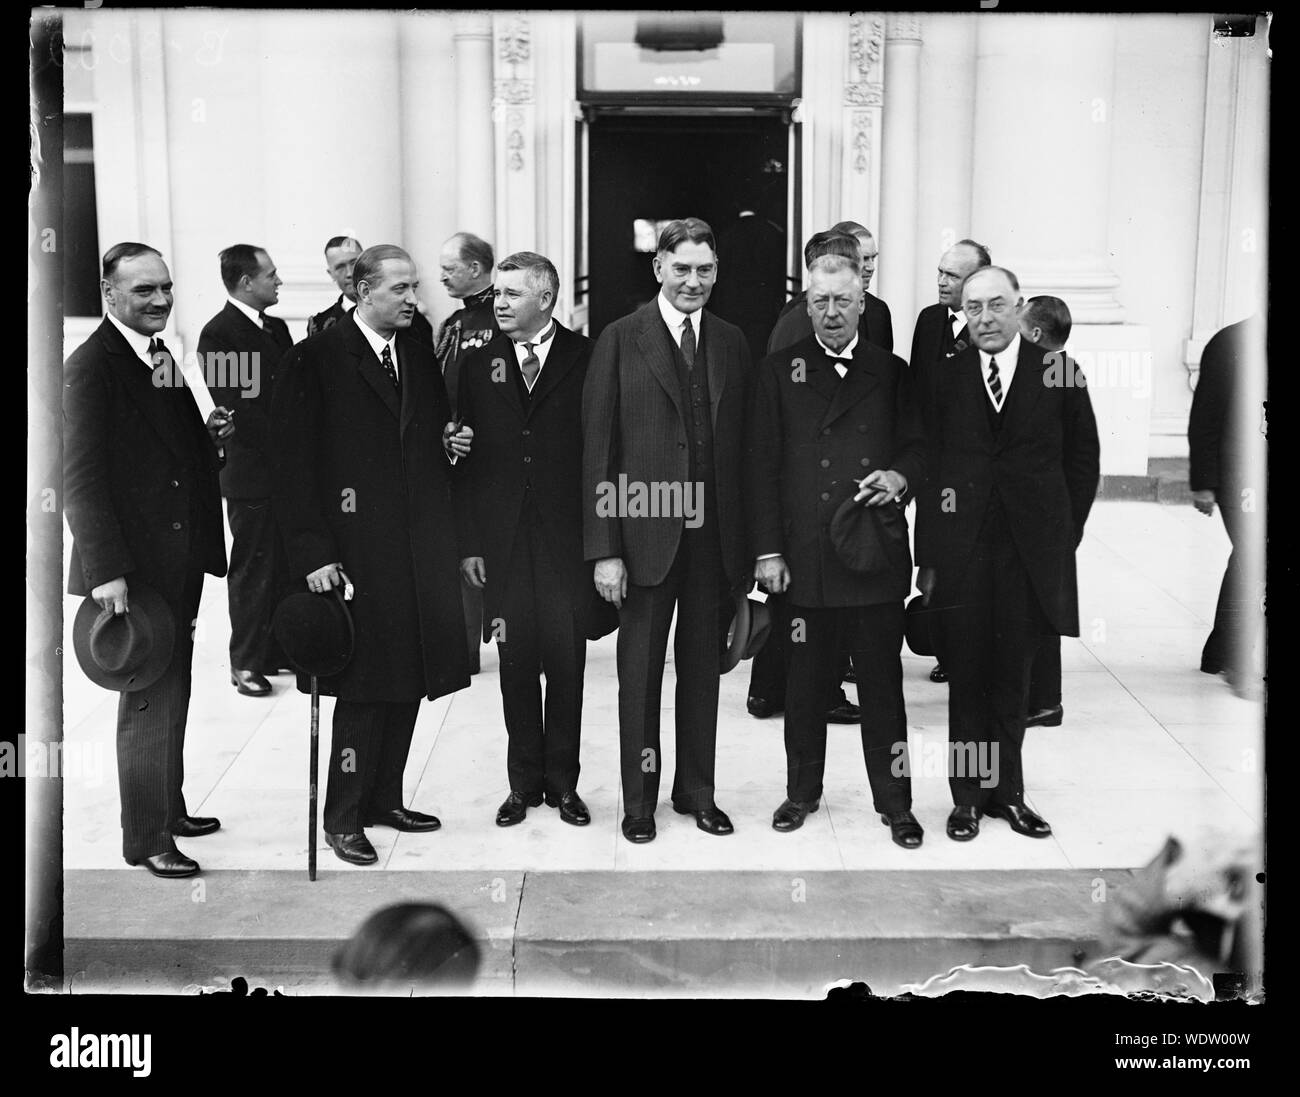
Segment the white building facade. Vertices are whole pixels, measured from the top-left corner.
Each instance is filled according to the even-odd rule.
[[[285,281],[277,311],[300,338],[308,318],[337,295],[325,274],[322,246],[335,233],[407,246],[421,268],[423,308],[435,325],[456,306],[437,283],[437,251],[453,231],[472,230],[492,242],[499,257],[521,248],[546,253],[561,271],[560,319],[581,329],[588,323],[591,254],[610,243],[591,234],[592,197],[620,182],[591,171],[591,138],[609,111],[672,119],[736,118],[759,111],[783,128],[788,156],[774,158],[784,185],[790,276],[798,279],[802,240],[842,218],[875,230],[881,251],[874,291],[892,306],[896,351],[907,356],[915,314],[936,299],[934,271],[941,252],[961,237],[974,237],[1019,275],[1025,294],[1052,293],[1069,303],[1076,324],[1069,346],[1089,374],[1103,439],[1102,473],[1145,474],[1148,458],[1186,454],[1186,425],[1200,349],[1213,332],[1262,308],[1266,269],[1269,60],[1264,19],[1250,36],[1217,35],[1209,15],[790,14],[740,47],[648,53],[634,12],[623,44],[618,25],[575,12],[378,13],[104,10],[64,12],[65,114],[90,117],[97,252],[120,240],[141,240],[161,249],[176,281],[172,344],[188,351],[224,299],[216,253],[236,241],[267,247]],[[594,81],[636,80],[637,64],[660,64],[653,89],[601,90]],[[81,341],[95,317],[67,317],[67,352]]]

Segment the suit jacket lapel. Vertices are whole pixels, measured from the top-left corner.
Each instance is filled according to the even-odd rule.
[[[862,356],[863,345],[860,341],[853,360],[844,364],[848,367],[845,378],[838,380],[833,397],[821,423],[823,429],[827,427],[861,400],[875,387],[879,380],[878,375]],[[835,377],[834,363],[828,356],[825,360],[825,371]]]
[[[1022,338],[1014,377],[1005,397],[1002,412],[1003,421],[998,441],[999,447],[1003,444],[1009,432],[1017,429],[1030,418],[1043,389],[1044,354],[1050,353]]]
[[[526,413],[521,401],[514,375],[518,361],[513,342],[507,335],[499,333],[489,343],[487,348],[493,373],[498,369],[497,362],[500,361],[504,370],[504,377],[499,381],[494,375],[492,388],[520,418],[526,418]],[[551,364],[549,357],[547,367],[542,372],[544,377]],[[462,376],[459,383],[464,384],[466,379]]]
[[[165,401],[170,389],[178,385],[185,389],[184,396],[193,403],[188,387],[181,374],[179,362],[175,362],[163,385],[157,387],[154,382],[154,372],[147,368],[107,317],[100,326],[99,333],[127,392],[138,405],[162,441],[179,456],[186,457],[189,449],[179,432],[177,418],[170,413]]]
[[[404,435],[415,416],[426,371],[436,367],[436,362],[421,360],[417,342],[404,331],[399,331],[397,338],[400,386],[400,433]],[[380,372],[390,391],[392,386],[380,366]],[[440,431],[443,424],[435,424]]]
[[[531,395],[531,400],[526,412],[526,417],[531,417],[539,405],[556,387],[573,367],[579,356],[577,352],[576,340],[571,341],[571,333],[555,320],[555,331],[552,337],[552,345],[543,368]]]
[[[701,337],[700,346],[706,348],[705,353],[710,394],[712,426],[716,428],[720,399],[726,384],[728,362],[724,360],[724,353],[729,359],[730,347],[724,347],[721,340],[711,339],[710,333],[714,331],[715,326],[711,315],[708,322],[704,321],[705,312],[702,308],[698,314]]]
[[[965,408],[969,408],[973,426],[979,436],[991,446],[995,440],[988,416],[989,397],[984,387],[981,361],[977,348],[971,346],[955,355],[948,363],[951,373],[940,383],[945,385],[950,383],[958,387]]]
[[[356,360],[359,373],[384,403],[396,420],[401,420],[401,410],[398,394],[366,339],[357,327],[355,319],[348,317],[345,338],[345,347]],[[403,372],[398,376],[405,377],[411,364],[408,356],[403,356],[399,347],[399,359],[398,368]]]
[[[673,359],[671,336],[659,311],[656,298],[641,308],[637,345],[648,367],[669,396],[682,420],[686,420],[681,398],[680,385]]]

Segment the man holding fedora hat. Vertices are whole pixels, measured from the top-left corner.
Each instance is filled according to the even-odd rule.
[[[173,305],[171,274],[158,251],[143,243],[120,243],[104,254],[102,288],[106,304],[106,319],[65,364],[65,512],[73,538],[68,592],[88,596],[76,618],[73,646],[89,678],[120,693],[116,739],[124,858],[162,878],[186,877],[199,872],[199,864],[176,849],[175,838],[203,836],[220,828],[218,819],[190,817],[184,801],[182,756],[191,683],[192,631],[205,574],[226,575],[226,559],[218,477],[223,457],[217,446],[234,434],[229,410],[217,406],[205,421],[161,338]]]
[[[910,849],[921,845],[923,831],[911,811],[910,777],[894,763],[907,746],[900,654],[911,565],[903,507],[910,485],[919,483],[923,473],[923,435],[906,365],[899,357],[859,338],[858,326],[864,290],[856,263],[842,256],[826,254],[811,263],[808,308],[814,335],[766,357],[759,366],[747,441],[747,505],[757,581],[769,592],[788,594],[791,624],[785,722],[787,797],[772,816],[774,830],[795,831],[819,805],[823,784],[827,727],[825,699],[835,683],[841,648],[851,653],[858,684],[863,748],[875,808],[897,844]]]

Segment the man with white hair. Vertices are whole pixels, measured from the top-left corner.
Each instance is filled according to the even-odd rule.
[[[819,806],[826,755],[826,695],[835,685],[841,649],[851,653],[857,676],[863,750],[875,808],[897,844],[912,850],[922,844],[923,830],[912,813],[910,778],[905,765],[894,765],[906,753],[907,737],[900,654],[904,624],[904,601],[912,585],[904,510],[911,486],[922,482],[924,447],[919,411],[911,395],[911,377],[904,360],[861,338],[857,322],[863,305],[863,280],[853,259],[826,254],[811,263],[808,308],[814,335],[765,358],[759,368],[746,444],[747,498],[757,581],[770,593],[788,593],[792,626],[786,698],[787,797],[772,816],[774,830],[797,830]],[[851,524],[849,540],[893,538],[894,550],[881,567],[867,566],[847,552],[837,531],[843,521]]]

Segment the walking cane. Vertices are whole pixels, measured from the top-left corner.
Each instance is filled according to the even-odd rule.
[[[308,783],[309,795],[308,873],[310,882],[316,881],[318,798],[319,720],[319,699],[318,676],[311,675],[311,697],[309,775]],[[354,587],[340,565],[338,571],[343,584],[343,600],[347,602],[353,599]]]
[[[316,881],[318,766],[319,740],[319,702],[318,679],[316,675],[311,675],[310,755],[309,768],[309,824],[308,847],[308,873],[310,881]]]

